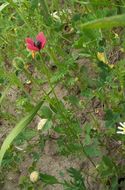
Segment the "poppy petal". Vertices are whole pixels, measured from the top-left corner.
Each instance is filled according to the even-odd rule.
[[[33,45],[34,43],[34,41],[30,38],[26,38],[25,41],[28,45],[29,44]]]
[[[27,44],[27,48],[30,50],[39,51],[39,48],[35,47],[35,46],[28,43]]]
[[[36,40],[40,41],[42,45],[42,47],[43,49],[46,43],[46,39],[43,33],[44,32],[40,32],[36,37]]]

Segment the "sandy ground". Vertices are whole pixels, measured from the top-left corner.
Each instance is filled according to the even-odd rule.
[[[80,158],[72,156],[70,157],[66,157],[58,155],[57,150],[56,140],[51,140],[51,139],[47,141],[45,145],[44,150],[41,154],[39,161],[37,163],[36,167],[40,172],[55,176],[56,177],[60,180],[63,180],[65,175],[65,179],[69,179],[69,177],[66,171],[66,169],[73,167],[77,169],[82,169],[87,175],[86,181],[88,188],[88,189],[93,190],[97,189],[100,190],[105,190],[95,178],[94,182],[93,180],[89,175],[88,177],[88,172],[92,176],[96,176],[96,172],[92,165],[82,156]],[[15,108],[14,104],[16,99],[18,95],[18,89],[14,87],[13,88],[12,87],[7,95],[8,103],[9,104],[3,106],[3,110],[7,110],[8,114],[9,112],[13,118],[13,123],[11,118],[11,125],[8,119],[1,119],[0,122],[1,127],[0,130],[0,143],[4,140],[6,136],[13,127],[14,119],[19,120],[22,116],[21,117],[21,112]],[[19,180],[21,176],[28,176],[29,178],[29,174],[28,170],[32,165],[32,159],[30,155],[26,155],[24,161],[20,163],[18,167],[18,171],[12,170],[14,171],[6,171],[6,179],[4,178],[5,182],[1,189],[2,190],[21,190],[18,186]],[[102,121],[103,119],[103,107],[98,100],[94,99],[87,109],[87,111],[91,111],[90,110],[94,111],[96,115],[99,119],[100,124],[103,125]],[[67,95],[68,92],[61,87],[63,86],[57,86],[55,90],[56,94],[58,95],[59,99],[63,100],[63,97]],[[90,118],[84,113],[81,112],[77,115],[83,125],[86,120],[90,120]],[[63,187],[60,185],[56,185],[54,186],[48,186],[43,189],[45,190],[63,190]],[[38,120],[38,115],[34,120],[29,126],[29,127],[34,128],[37,126]],[[89,63],[87,60],[86,62],[81,60],[80,64],[84,64],[89,65]],[[33,143],[34,139],[33,140],[29,143]],[[34,144],[34,149],[38,149],[36,148]],[[95,162],[99,160],[97,159],[96,158]],[[38,140],[36,136],[36,141]],[[47,86],[45,86],[46,90]],[[40,93],[38,90],[38,94]],[[40,94],[39,97],[41,96]]]
[[[41,154],[41,157],[38,162],[36,167],[40,172],[55,176],[56,177],[60,180],[63,180],[63,177],[59,174],[62,173],[65,177],[66,180],[68,177],[68,173],[67,175],[66,169],[73,167],[79,169],[83,161],[76,157],[66,157],[58,155],[56,142],[55,140],[48,140],[45,145],[44,150]],[[32,166],[32,160],[30,156],[31,155],[26,155],[24,161],[20,163],[18,167],[18,171],[7,171],[6,173],[6,177],[4,185],[3,185],[1,190],[19,190],[18,183],[21,175],[22,176],[27,176],[29,177],[28,169]],[[10,103],[8,104],[6,109],[13,117],[20,118],[21,111],[17,113],[17,109],[13,106],[14,101],[15,101],[18,94],[18,90],[15,88],[11,88],[13,89],[10,89],[8,94],[7,97]],[[0,139],[1,143],[5,138],[6,136],[13,127],[12,122],[11,125],[7,119],[1,119]],[[57,87],[55,91],[59,98],[62,99],[66,95],[66,91],[62,91],[62,87]],[[63,190],[63,187],[60,185],[56,185],[54,186],[48,186],[43,189],[47,190]],[[28,126],[32,128],[36,127],[39,119],[38,115],[34,120],[34,121]],[[36,141],[38,140],[36,136]]]

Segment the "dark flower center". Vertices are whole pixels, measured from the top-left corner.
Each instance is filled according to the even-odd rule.
[[[34,44],[34,46],[40,49],[41,49],[41,45],[42,45],[40,41],[35,41]]]

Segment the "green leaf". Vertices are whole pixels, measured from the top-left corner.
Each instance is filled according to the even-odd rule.
[[[42,106],[42,108],[41,108],[39,113],[41,116],[41,117],[49,119],[51,119],[52,115],[52,112],[48,106]]]
[[[47,174],[40,173],[40,178],[42,181],[43,182],[47,184],[52,184],[50,185],[54,184],[58,184],[59,182],[55,177]]]
[[[9,5],[8,1],[7,3],[3,3],[0,7],[0,12],[7,6]]]
[[[111,190],[118,190],[119,189],[118,185],[119,187],[118,180],[117,176],[113,176],[111,180]],[[122,185],[123,185],[123,184],[122,183]],[[121,186],[121,188],[122,188],[122,187]]]
[[[37,134],[36,130],[32,130],[31,128],[27,128],[27,129],[22,131],[17,137],[14,142],[15,144],[16,142],[16,145],[22,144],[24,141],[27,141],[31,139],[35,136],[37,135]]]
[[[100,152],[98,147],[94,145],[86,145],[85,147],[84,145],[84,150],[86,154],[90,157],[96,157],[100,156]]]
[[[69,182],[65,180],[64,187],[65,190],[86,190],[86,187],[84,182],[85,180],[80,170],[76,170],[75,168],[70,168],[66,171],[68,171],[71,178],[72,178]]]
[[[114,165],[111,159],[107,156],[103,156],[103,160],[106,166],[111,169],[115,166]]]
[[[71,104],[75,106],[78,106],[79,104],[79,100],[76,96],[72,95],[71,94],[68,98]]]
[[[99,6],[97,7],[102,6],[107,6],[111,5],[111,2],[109,0],[105,0],[103,1],[97,0],[85,1],[85,2],[82,0],[74,0],[72,1],[80,4],[83,5],[90,5],[88,4],[95,6]]]
[[[45,131],[49,130],[52,126],[52,121],[47,121],[42,130],[43,131]]]
[[[105,109],[105,118],[106,122],[105,123],[105,127],[109,128],[113,127],[113,129],[117,121],[118,122],[120,119],[120,113],[112,111],[111,109],[107,109],[106,111]]]
[[[0,98],[0,106],[2,104],[3,100],[8,92],[10,87],[10,83],[5,89],[4,92],[3,92],[1,97]]]
[[[23,129],[32,121],[34,117],[37,113],[43,103],[43,100],[39,102],[32,110],[32,111],[19,122],[6,138],[3,143],[0,151],[0,165],[1,167],[2,160],[7,150],[10,146],[12,142]]]
[[[107,28],[111,28],[113,27],[125,25],[125,14],[121,14],[123,15],[120,15],[108,17],[103,18],[94,20],[86,23],[84,24],[82,24],[79,26],[83,29],[88,28],[92,29]]]

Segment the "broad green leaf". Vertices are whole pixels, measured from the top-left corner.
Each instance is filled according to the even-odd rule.
[[[0,12],[7,6],[9,5],[8,1],[7,3],[3,3],[0,7]]]
[[[113,27],[125,25],[125,14],[121,14],[123,15],[120,15],[108,17],[103,18],[94,20],[86,23],[85,24],[81,24],[80,27],[83,29],[89,28],[92,29],[107,28],[111,28]]]
[[[4,155],[12,142],[23,129],[31,122],[38,111],[43,103],[43,100],[39,102],[32,110],[32,111],[19,122],[6,138],[3,143],[0,151],[0,165],[1,167],[2,160],[4,156]]]

